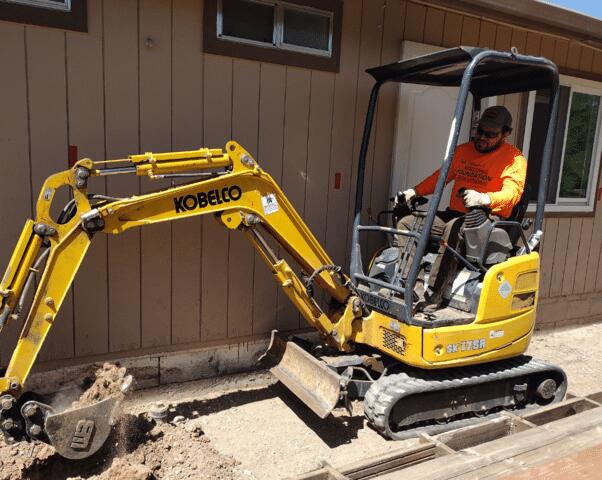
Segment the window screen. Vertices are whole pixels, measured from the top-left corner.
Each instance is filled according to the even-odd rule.
[[[221,35],[259,42],[272,44],[274,41],[274,6],[242,0],[222,0],[222,26]]]
[[[330,17],[310,12],[288,8],[284,8],[283,35],[283,42],[286,44],[326,51],[329,51],[331,24]]]

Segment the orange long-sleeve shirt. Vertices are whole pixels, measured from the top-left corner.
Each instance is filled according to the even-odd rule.
[[[491,201],[489,208],[495,214],[507,219],[510,215],[513,207],[520,201],[524,188],[527,163],[520,150],[510,144],[504,143],[494,151],[484,154],[477,151],[472,141],[458,146],[456,150],[445,185],[454,180],[454,185],[450,203],[450,209],[461,212],[466,212],[462,197],[459,192],[462,188],[474,190],[488,195]],[[414,187],[417,194],[421,196],[433,194],[439,174],[438,170]]]

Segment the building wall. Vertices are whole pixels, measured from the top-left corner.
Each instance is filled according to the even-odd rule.
[[[279,183],[337,264],[347,265],[354,195],[354,174],[367,102],[372,82],[364,70],[368,67],[397,60],[402,39],[449,47],[461,44],[486,46],[506,50],[515,45],[522,52],[548,56],[562,66],[602,74],[602,54],[570,42],[402,0],[345,0],[340,70],[338,74],[202,54],[202,0],[89,0],[89,32],[85,34],[0,21],[0,64],[4,67],[0,82],[0,146],[3,155],[0,194],[3,206],[0,236],[0,264],[6,264],[24,220],[33,214],[33,205],[44,177],[67,167],[68,145],[77,145],[79,157],[116,158],[139,152],[181,150],[203,146],[219,147],[232,138],[240,142]],[[238,343],[265,336],[271,329],[293,329],[305,326],[242,235],[224,230],[211,217],[152,226],[113,237],[97,235],[39,358],[45,366],[79,363],[97,359]],[[593,217],[547,218],[542,273],[542,323],[564,321],[568,314],[592,320],[602,315],[602,279],[598,266],[602,235],[602,210]],[[386,207],[397,95],[394,84],[383,89],[368,159],[365,192],[365,207],[375,213]],[[98,180],[91,185],[96,192],[119,196],[146,192],[168,184],[121,176]],[[6,364],[20,326],[13,324],[4,331],[0,343],[0,364]],[[342,174],[341,189],[334,189],[336,173]]]

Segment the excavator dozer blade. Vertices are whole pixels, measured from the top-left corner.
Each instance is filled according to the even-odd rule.
[[[340,376],[323,362],[314,357],[295,343],[283,340],[274,329],[272,333],[270,344],[267,350],[260,359],[269,367],[272,374],[277,378],[315,413],[321,418],[328,416],[340,399]]]
[[[119,415],[120,409],[120,400],[116,398],[108,398],[92,405],[65,411],[60,413],[47,415],[45,422],[45,431],[51,444],[60,455],[68,459],[79,460],[90,456],[100,449],[106,441]]]

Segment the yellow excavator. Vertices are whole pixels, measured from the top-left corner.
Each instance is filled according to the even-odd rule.
[[[317,343],[294,337],[283,339],[274,331],[264,360],[275,376],[322,418],[353,398],[363,398],[366,421],[385,436],[397,440],[422,432],[433,433],[465,424],[503,409],[517,409],[562,400],[568,384],[563,370],[524,355],[534,329],[540,268],[538,246],[543,233],[543,214],[557,120],[559,83],[557,67],[546,58],[468,47],[460,47],[367,70],[374,78],[359,158],[349,274],[334,264],[274,180],[243,147],[231,140],[224,148],[132,155],[125,159],[95,162],[87,158],[79,161],[69,170],[55,174],[45,181],[37,201],[35,220],[27,220],[0,285],[0,328],[18,320],[29,292],[36,287],[9,365],[0,375],[0,430],[6,443],[37,440],[51,443],[64,458],[84,458],[96,452],[106,440],[117,417],[118,400],[110,398],[89,406],[60,410],[41,397],[25,390],[26,380],[93,237],[99,233],[118,234],[130,228],[210,214],[224,227],[244,233],[273,274],[275,280],[307,321],[321,336]],[[472,96],[473,119],[478,117],[482,98],[541,89],[550,91],[548,132],[542,159],[530,159],[541,171],[533,231],[527,238],[530,220],[523,219],[528,199],[523,199],[507,220],[494,220],[485,212],[468,212],[465,231],[466,251],[454,251],[461,266],[440,310],[427,313],[417,310],[416,279],[427,279],[438,248],[445,242],[430,233],[459,136],[468,97]],[[366,157],[379,90],[385,82],[411,83],[460,88],[435,192],[425,209],[426,198],[408,203],[398,198],[392,211],[383,212],[375,224],[361,225],[362,197]],[[88,188],[95,177],[131,174],[155,179],[190,178],[190,182],[143,195],[115,198],[92,193]],[[364,270],[360,235],[380,235],[386,240]],[[55,219],[51,214],[53,198],[60,187],[69,187],[72,197]],[[398,230],[396,220],[409,212],[416,218],[412,230]],[[278,244],[296,261],[292,265],[276,253]],[[394,236],[408,237],[403,247],[395,246]]]

